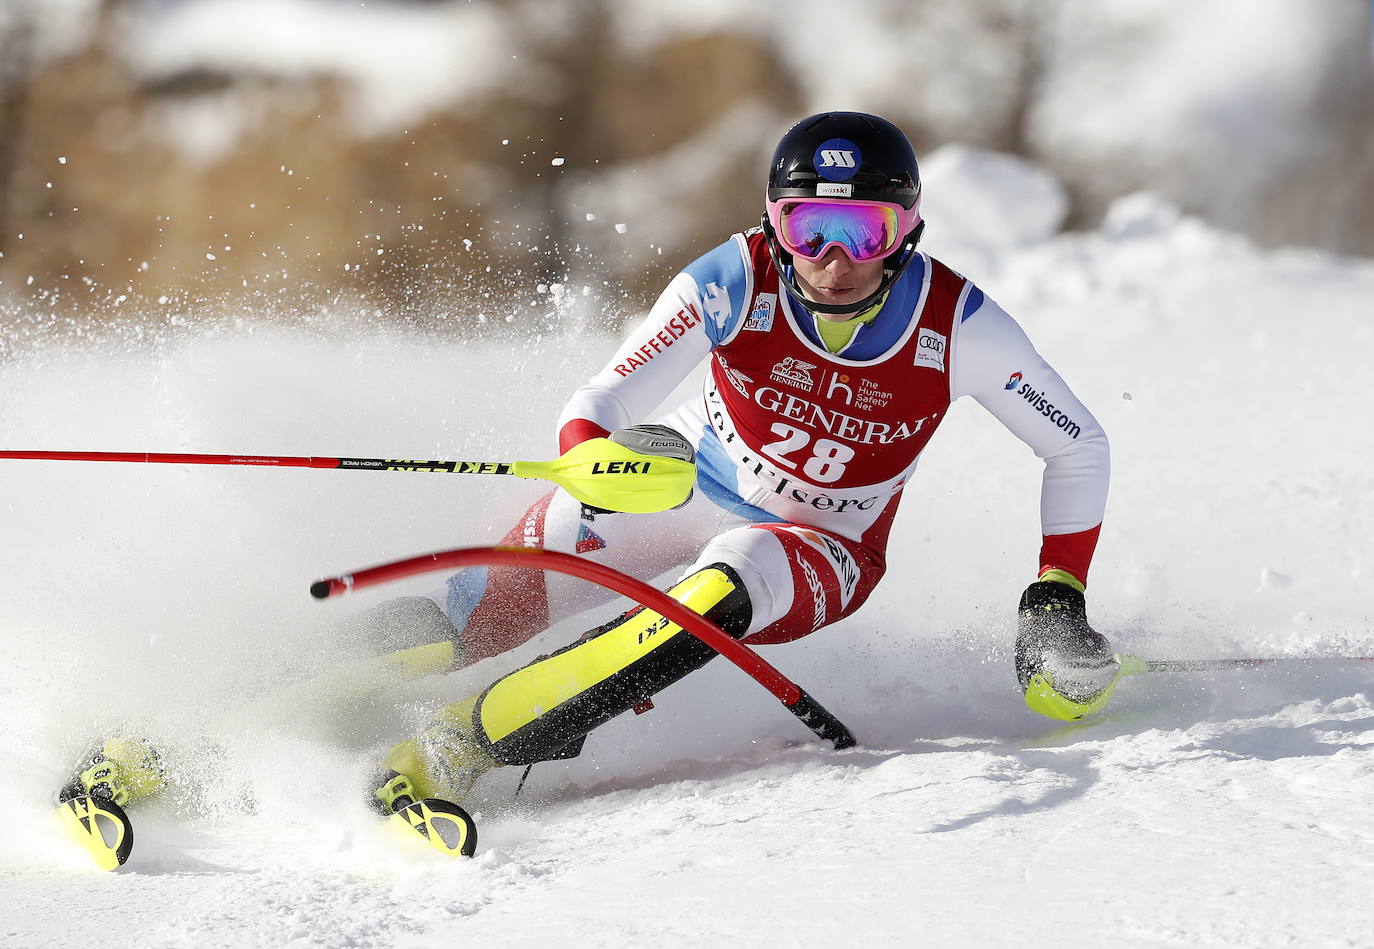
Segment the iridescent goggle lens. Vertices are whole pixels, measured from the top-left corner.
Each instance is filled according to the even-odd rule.
[[[823,255],[831,244],[839,244],[855,262],[863,262],[884,257],[896,248],[901,238],[898,213],[894,206],[868,202],[809,200],[780,201],[776,224],[779,239],[788,251],[812,261]]]

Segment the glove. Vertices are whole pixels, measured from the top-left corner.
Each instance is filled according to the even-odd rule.
[[[668,457],[693,462],[695,455],[692,445],[680,434],[669,426],[660,424],[643,424],[613,431],[607,437],[612,441],[641,454]]]
[[[695,461],[695,451],[691,443],[675,430],[664,424],[643,424],[613,431],[606,438],[622,446],[643,455],[674,458],[690,462]],[[616,512],[583,503],[583,514],[611,514]],[[694,489],[683,502],[670,509],[675,511],[690,502],[694,494]]]
[[[1121,675],[1120,665],[1105,637],[1093,630],[1087,621],[1084,595],[1069,585],[1055,581],[1038,581],[1031,584],[1022,595],[1018,608],[1018,632],[1015,650],[1017,675],[1028,707],[1037,713],[1061,720],[1074,720],[1100,710],[1105,706]]]

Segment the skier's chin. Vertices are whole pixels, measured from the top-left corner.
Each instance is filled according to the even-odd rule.
[[[823,291],[818,288],[812,292],[807,294],[808,299],[812,302],[833,306],[847,306],[843,312],[819,314],[824,318],[839,321],[849,319],[858,313],[862,302],[866,295],[859,291],[849,290],[834,292]]]

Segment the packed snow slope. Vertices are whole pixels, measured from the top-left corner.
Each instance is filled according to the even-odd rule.
[[[470,802],[481,824],[477,858],[455,862],[393,842],[363,808],[358,789],[381,750],[422,723],[427,711],[564,642],[605,614],[571,619],[517,652],[446,678],[399,686],[279,691],[351,652],[346,618],[394,593],[428,590],[436,576],[318,604],[306,594],[312,579],[381,561],[497,539],[540,489],[524,482],[395,473],[4,462],[0,557],[0,757],[8,769],[0,788],[0,944],[10,947],[569,945],[990,945],[1348,945],[1368,942],[1374,841],[1374,663],[1291,662],[1253,671],[1127,679],[1107,714],[1070,728],[1031,716],[1017,694],[1011,660],[1014,602],[1036,566],[1039,462],[975,404],[959,405],[928,450],[894,530],[889,576],[858,616],[766,656],[850,724],[862,745],[841,754],[824,747],[754,682],[721,660],[661,695],[651,714],[623,716],[592,735],[580,759],[536,766],[518,799],[514,769],[484,778]],[[1008,308],[1103,422],[1115,449],[1112,496],[1088,595],[1091,619],[1122,651],[1153,657],[1370,655],[1374,456],[1370,438],[1374,264],[1299,251],[1261,252],[1141,197],[1118,207],[1101,231],[996,248],[932,225],[931,246]],[[2,447],[499,459],[549,456],[559,404],[615,345],[611,336],[509,344],[436,342],[360,327],[347,312],[292,331],[254,320],[11,349],[0,369]],[[159,741],[175,783],[165,800],[139,812],[132,862],[112,875],[91,871],[57,834],[48,798],[88,741],[122,723]]]

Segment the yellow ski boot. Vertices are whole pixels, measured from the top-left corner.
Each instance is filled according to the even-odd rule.
[[[471,721],[475,698],[445,707],[417,738],[397,743],[383,759],[383,770],[374,783],[369,803],[388,818],[388,822],[409,838],[418,835],[433,849],[452,856],[472,856],[475,852],[477,833],[472,817],[460,806],[445,798],[464,799],[479,776],[499,764],[480,750],[472,740],[465,724]]]

